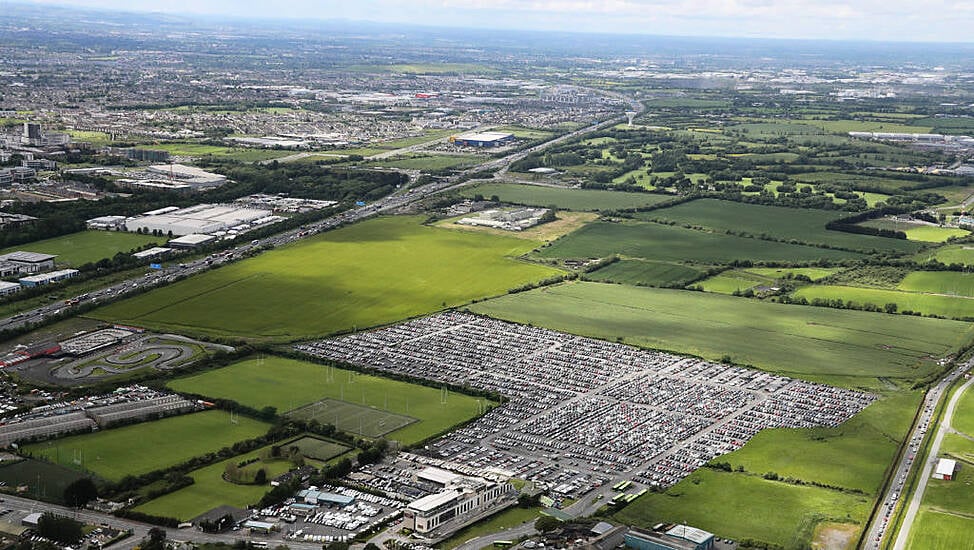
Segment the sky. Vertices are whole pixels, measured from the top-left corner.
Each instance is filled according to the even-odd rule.
[[[657,35],[843,39],[897,41],[974,42],[974,0],[561,0],[161,0],[21,0],[29,4],[50,4],[176,14],[225,15],[259,18],[340,19],[439,26],[529,30],[544,30]]]

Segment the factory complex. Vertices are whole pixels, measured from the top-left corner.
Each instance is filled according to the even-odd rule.
[[[463,147],[497,147],[514,142],[516,138],[512,133],[491,131],[492,132],[483,132],[460,134],[449,138],[450,143]]]
[[[170,245],[176,247],[192,247],[219,239],[230,239],[253,229],[281,221],[286,218],[274,214],[271,210],[250,207],[237,204],[201,204],[181,209],[173,206],[150,211],[134,217],[116,216],[104,216],[87,220],[88,229],[127,231],[179,237],[170,241]],[[162,252],[158,250],[152,250],[153,254]]]

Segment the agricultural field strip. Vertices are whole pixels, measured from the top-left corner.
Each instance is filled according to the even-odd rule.
[[[449,312],[366,333],[298,345],[297,350],[321,357],[442,382],[498,392],[510,398],[510,402],[430,445],[442,456],[471,467],[488,465],[516,471],[517,475],[558,471],[557,465],[523,453],[525,449],[544,450],[543,457],[558,456],[582,460],[591,472],[623,472],[645,484],[666,487],[672,485],[714,457],[740,448],[763,428],[835,426],[852,417],[875,399],[873,395],[801,381],[754,370],[714,363],[455,312]]]

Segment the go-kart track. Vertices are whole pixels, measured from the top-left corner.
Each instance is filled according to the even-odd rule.
[[[47,383],[59,385],[75,385],[132,372],[141,369],[171,370],[188,365],[217,350],[229,351],[234,348],[199,342],[179,335],[144,333],[141,329],[118,325],[76,335],[64,341],[46,343],[15,349],[2,358],[4,369],[15,370],[24,377]]]

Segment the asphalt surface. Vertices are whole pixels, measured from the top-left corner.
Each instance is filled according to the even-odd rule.
[[[388,196],[371,204],[358,207],[296,229],[290,230],[203,258],[151,271],[144,276],[127,280],[71,298],[73,305],[58,302],[33,309],[0,320],[0,330],[19,328],[29,323],[42,323],[51,317],[83,305],[119,298],[172,282],[177,278],[193,275],[242,257],[256,247],[278,247],[332,229],[342,224],[355,222],[380,213],[395,210],[438,193],[468,184],[466,178],[479,172],[494,171],[504,174],[510,165],[530,154],[594,131],[618,124],[626,119],[622,116],[587,126],[546,142],[501,158],[492,159],[447,179]],[[20,497],[5,496],[3,506],[24,511],[52,511],[87,522],[108,525],[133,532],[133,536],[110,546],[124,550],[135,548],[153,525],[121,519],[111,515],[87,510],[80,511]],[[249,537],[240,532],[225,534],[209,534],[187,529],[165,529],[170,540],[232,543],[238,540],[273,541],[266,537]],[[529,523],[493,536],[498,540],[508,537],[518,537],[533,532],[533,524]],[[287,541],[289,547],[301,550],[320,550],[322,544]],[[637,102],[626,99],[630,104],[630,109],[642,112],[645,108]]]
[[[917,486],[912,496],[907,509],[899,532],[893,546],[893,550],[903,550],[907,548],[910,532],[921,503],[925,490],[938,459],[940,448],[945,435],[949,432],[954,412],[960,399],[974,382],[973,376],[955,392],[948,404],[931,446],[927,461],[921,471]],[[972,365],[969,363],[964,366],[969,369]]]
[[[914,466],[916,456],[938,404],[951,383],[974,366],[974,359],[956,367],[934,387],[928,391],[921,406],[922,410],[909,436],[908,445],[890,477],[891,482],[882,496],[881,506],[868,528],[862,548],[879,548],[887,534],[893,512],[901,495],[904,484]],[[909,525],[905,519],[897,542],[899,546],[904,531],[909,531]],[[920,487],[925,486],[929,472],[925,471],[921,473]],[[949,426],[949,416],[945,416],[944,422]],[[936,449],[931,449],[931,456],[935,456]],[[918,501],[915,492],[914,499]],[[907,519],[912,523],[912,517]],[[936,443],[938,449],[940,443]]]
[[[398,209],[441,192],[468,184],[465,178],[477,173],[489,170],[504,173],[511,164],[530,154],[574,138],[624,121],[626,117],[617,117],[579,129],[539,145],[500,158],[492,159],[444,180],[414,188],[385,197],[370,204],[345,211],[320,221],[307,224],[301,228],[286,231],[260,240],[256,244],[250,240],[230,250],[216,253],[211,257],[168,266],[163,269],[151,271],[144,276],[123,281],[99,290],[78,295],[65,301],[74,302],[71,306],[60,301],[23,312],[0,320],[0,330],[16,329],[30,323],[42,323],[51,317],[79,306],[118,298],[172,282],[178,277],[190,276],[243,257],[250,250],[257,247],[278,247],[332,229],[341,224],[355,222],[380,213]]]
[[[147,536],[149,530],[155,526],[123,519],[108,514],[86,510],[79,510],[15,496],[5,495],[0,500],[0,508],[15,510],[4,518],[9,521],[15,520],[18,524],[20,518],[34,512],[50,512],[69,517],[89,524],[105,524],[121,530],[130,530],[134,535],[109,546],[111,549],[127,550],[139,545],[140,541]],[[221,534],[208,534],[195,529],[183,529],[161,528],[166,532],[168,540],[234,544],[237,540],[264,541],[275,547],[279,542],[297,550],[321,550],[321,543],[306,543],[302,541],[283,541],[280,534],[273,536],[250,536],[243,531],[237,531]]]

